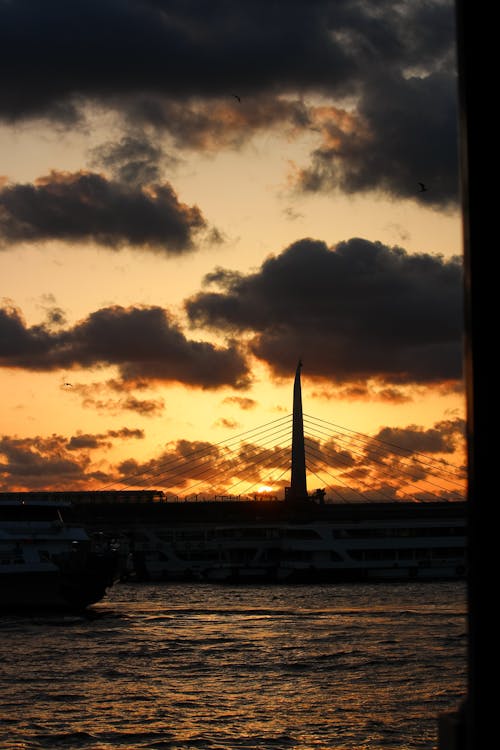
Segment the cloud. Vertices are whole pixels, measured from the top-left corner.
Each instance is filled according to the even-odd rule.
[[[135,459],[128,459],[120,463],[116,470],[116,481],[124,481],[147,487],[156,486],[179,490],[186,487],[190,482],[197,481],[206,483],[207,476],[212,476],[214,469],[214,465],[222,462],[227,470],[225,459],[226,452],[224,448],[206,441],[197,441],[179,440],[170,442],[162,453],[157,457],[144,462],[139,462]]]
[[[0,4],[0,61],[9,72],[0,91],[0,118],[9,123],[44,117],[70,128],[84,118],[86,108],[115,111],[130,126],[151,127],[169,133],[177,146],[207,150],[240,146],[262,128],[277,126],[321,133],[321,145],[313,151],[311,163],[301,169],[299,185],[308,190],[384,191],[392,195],[421,200],[411,190],[420,179],[433,185],[426,204],[444,208],[457,202],[456,120],[454,106],[456,83],[454,5],[446,0],[361,3],[356,0],[293,0],[285,5],[260,0],[214,1],[205,9],[200,4],[135,0],[125,3],[52,0],[41,5],[34,0]],[[305,103],[319,96],[341,108],[346,100],[356,129],[347,132],[334,117],[318,122],[318,112]],[[241,96],[241,104],[232,96],[235,91]]]
[[[2,94],[0,113],[8,120],[47,115],[74,123],[81,100],[116,103],[144,92],[180,99],[196,96],[230,95],[237,90],[243,97],[257,90],[285,89],[312,82],[339,82],[354,66],[342,44],[331,37],[326,21],[336,11],[331,3],[289,3],[285,15],[280,7],[261,2],[214,2],[205,10],[198,5],[136,0],[122,5],[109,0],[98,3],[76,2],[69,4],[56,0],[46,3],[42,9],[32,0],[3,4],[0,15],[2,62],[9,63],[9,85]]]
[[[56,115],[54,108],[68,107],[67,117],[83,98],[103,101],[144,91],[176,97],[239,94],[243,97],[256,91],[292,90],[313,87],[343,92],[366,77],[366,70],[400,68],[426,71],[449,63],[454,31],[453,6],[439,0],[422,5],[388,0],[375,6],[351,1],[321,0],[312,4],[303,0],[293,0],[284,7],[261,0],[239,0],[231,4],[217,0],[205,9],[198,4],[136,0],[123,4],[108,0],[98,2],[51,0],[41,7],[35,0],[21,0],[2,4],[0,14],[2,62],[9,63],[9,81],[1,100],[1,114],[12,119],[37,115]]]
[[[128,307],[113,306],[96,311],[72,327],[52,332],[45,325],[27,326],[18,310],[12,307],[0,308],[0,366],[35,371],[46,371],[117,366],[123,381],[138,382],[140,386],[142,381],[177,382],[194,388],[215,389],[226,386],[241,388],[249,384],[249,375],[246,364],[236,345],[230,344],[225,348],[218,348],[209,343],[187,339],[163,308],[157,307]]]
[[[442,420],[429,428],[413,425],[397,428],[383,427],[372,437],[334,425],[330,425],[331,435],[325,438],[327,423],[321,421],[321,441],[314,438],[318,433],[318,423],[308,417],[306,421],[306,453],[309,473],[313,472],[318,479],[322,477],[329,489],[328,496],[343,500],[428,500],[445,499],[456,500],[464,497],[466,482],[465,457],[465,425],[463,419]]]
[[[138,398],[134,392],[147,390],[150,386],[147,380],[136,379],[132,381],[125,381],[117,379],[112,379],[104,382],[96,382],[89,384],[75,383],[71,384],[71,395],[75,395],[80,398],[83,407],[93,409],[100,412],[116,415],[126,411],[131,411],[143,417],[158,417],[164,412],[165,404],[163,398]],[[61,387],[65,390],[65,384]]]
[[[116,249],[126,246],[135,246],[166,255],[178,255],[194,250],[193,237],[208,226],[197,206],[190,207],[180,202],[171,185],[166,182],[146,187],[128,185],[108,179],[100,174],[84,171],[73,173],[53,171],[33,184],[9,184],[0,189],[0,237],[5,248],[15,243],[54,240],[77,242],[94,242]]]
[[[65,486],[74,489],[85,476],[89,461],[87,457],[82,455],[76,456],[68,450],[66,438],[55,435],[49,437],[21,438],[5,436],[0,439],[0,456],[4,459],[0,463],[0,487],[11,491],[17,489],[43,489],[47,487],[56,488]]]
[[[457,499],[464,490],[465,475],[462,464],[455,466],[442,460],[443,453],[454,460],[464,455],[463,419],[438,422],[431,429],[414,425],[398,429],[397,437],[401,445],[387,443],[390,428],[383,428],[373,437],[336,430],[329,438],[323,422],[320,438],[309,429],[305,432],[310,491],[314,482],[328,489],[328,498],[359,501],[360,497],[378,500],[397,499]],[[129,459],[118,465],[115,481],[139,486],[164,488],[167,492],[209,495],[213,493],[252,495],[260,483],[269,484],[282,493],[289,483],[291,436],[282,436],[280,444],[270,446],[244,441],[232,446],[199,441],[178,440],[170,442],[162,453],[155,458],[145,462]]]
[[[448,260],[427,254],[408,254],[405,250],[358,238],[347,240],[330,249],[324,242],[306,238],[293,243],[279,255],[269,257],[256,272],[247,275],[219,268],[206,277],[207,284],[217,285],[221,291],[203,291],[186,301],[186,310],[193,324],[236,335],[248,335],[251,351],[270,366],[276,375],[289,377],[300,357],[304,363],[304,374],[342,384],[353,380],[358,384],[371,380],[381,386],[456,384],[462,378],[462,269],[458,258]]]
[[[99,451],[110,448],[117,440],[145,439],[142,430],[123,428],[99,433],[78,433],[69,438],[61,436],[23,438],[3,436],[0,440],[0,487],[6,489],[88,489],[90,481],[132,487],[158,488],[170,493],[209,496],[216,494],[251,495],[260,484],[269,484],[282,494],[290,479],[291,434],[282,434],[279,443],[269,447],[267,432],[263,444],[242,440],[225,444],[181,439],[169,442],[156,457],[143,462],[130,458],[105,466]],[[309,422],[306,431],[306,450],[311,487],[314,482],[328,487],[328,497],[357,500],[362,496],[368,499],[435,499],[439,497],[457,499],[457,491],[463,491],[465,473],[462,465],[453,466],[443,460],[443,455],[455,461],[464,457],[464,422],[459,419],[442,420],[429,428],[412,425],[406,428],[381,428],[375,436],[364,436],[337,427],[328,435],[327,423],[321,420],[321,431],[317,432],[317,423]],[[94,464],[93,451],[97,451]]]
[[[124,411],[131,411],[143,417],[155,417],[159,416],[163,413],[165,405],[163,399],[140,399],[132,395],[122,399],[98,399],[94,396],[88,395],[82,400],[82,405],[86,408],[91,408],[101,412],[108,412],[112,414],[118,414]]]
[[[112,445],[111,438],[124,440],[131,439],[144,439],[144,430],[138,429],[123,428],[119,430],[109,430],[105,433],[91,434],[78,433],[69,439],[66,448],[71,451],[85,449],[92,450],[104,447],[110,448]]]
[[[189,149],[202,151],[210,154],[223,149],[239,149],[251,139],[255,134],[272,129],[279,129],[290,138],[296,137],[310,127],[311,119],[308,105],[300,98],[274,95],[270,95],[264,92],[257,95],[250,95],[244,98],[241,104],[235,105],[233,97],[227,96],[219,99],[176,101],[146,94],[133,98],[124,109],[127,126],[136,129],[153,128],[153,132],[168,133],[176,149]]]
[[[405,428],[384,427],[364,446],[363,464],[367,472],[364,483],[372,483],[376,477],[388,487],[397,488],[398,495],[403,499],[410,497],[415,500],[446,499],[455,500],[465,495],[466,487],[465,442],[465,421],[458,418],[451,420],[444,420],[435,424],[430,429],[412,425]]]
[[[389,387],[379,387],[377,383],[372,383],[368,380],[363,382],[359,382],[353,381],[342,386],[336,386],[329,383],[327,387],[312,392],[311,395],[314,398],[333,400],[345,399],[351,401],[360,400],[373,402],[380,401],[394,404],[399,403],[405,403],[413,400],[415,393],[415,386]]]
[[[458,204],[458,122],[455,87],[448,74],[437,73],[423,78],[415,77],[407,79],[402,76],[372,80],[359,103],[357,111],[353,114],[330,107],[318,109],[312,112],[322,134],[322,145],[312,152],[311,165],[299,171],[296,180],[299,187],[306,192],[339,190],[348,194],[355,194],[378,190],[394,198],[406,198],[419,201],[423,205],[443,209],[456,209]],[[418,181],[424,182],[429,189],[424,193],[419,192]]]
[[[252,398],[236,396],[227,397],[223,400],[223,404],[227,404],[234,405],[238,407],[243,410],[250,410],[254,408],[258,403]]]
[[[56,328],[66,324],[66,315],[63,309],[57,305],[54,295],[50,294],[41,294],[41,298],[37,306],[44,311],[46,318],[46,324],[48,328]]]
[[[212,494],[244,494],[250,485],[262,484],[272,470],[278,470],[282,476],[284,468],[289,470],[289,449],[278,446],[270,448],[251,443],[244,442],[233,448],[204,441],[179,440],[170,442],[158,457],[142,463],[130,458],[118,465],[115,480],[147,487],[156,486],[173,493],[189,491],[191,495],[197,492]]]
[[[225,418],[220,418],[214,423],[214,427],[221,427],[227,429],[235,429],[240,427],[240,423],[234,420]]]
[[[116,142],[109,141],[91,150],[91,164],[103,167],[111,172],[115,180],[121,184],[139,186],[154,184],[161,181],[162,166],[172,167],[179,161],[176,157],[167,155],[158,143],[149,138],[143,133],[129,133]]]
[[[427,429],[414,425],[404,428],[384,427],[372,438],[376,441],[378,455],[386,455],[416,452],[422,454],[453,454],[460,444],[463,448],[465,432],[465,424],[463,419],[456,418],[451,420],[444,420]]]
[[[125,427],[117,430],[109,430],[104,433],[89,434],[79,433],[69,438],[55,434],[48,437],[30,437],[0,436],[0,489],[8,491],[23,490],[65,489],[69,490],[88,489],[88,483],[97,475],[92,466],[90,451],[112,447],[113,441],[144,438],[144,431]],[[99,477],[103,481],[112,476],[100,470]],[[103,464],[99,458],[99,465]]]

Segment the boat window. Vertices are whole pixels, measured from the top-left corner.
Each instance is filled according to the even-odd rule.
[[[282,549],[274,547],[272,548],[264,549],[262,556],[262,560],[266,562],[275,562],[279,561],[282,557]]]
[[[205,539],[205,533],[203,529],[199,530],[190,530],[185,529],[176,531],[175,537],[177,540],[200,541]]]
[[[171,542],[174,537],[174,533],[173,531],[170,531],[166,532],[156,532],[156,537],[162,541]]]
[[[213,562],[218,560],[220,555],[215,551],[197,551],[193,550],[187,555],[188,559],[192,561],[203,562]]]
[[[463,559],[464,555],[464,549],[459,547],[453,547],[449,548],[432,548],[431,553],[432,558],[437,559]]]
[[[283,560],[292,561],[297,561],[301,562],[313,560],[313,552],[306,550],[283,550],[282,557]]]
[[[245,564],[253,560],[256,556],[257,550],[253,548],[233,548],[228,550],[228,558],[231,563]]]
[[[414,550],[411,548],[402,548],[404,549],[399,549],[397,552],[398,559],[405,560],[412,560],[414,557]]]
[[[297,528],[292,528],[290,529],[286,529],[285,534],[285,538],[296,539],[317,539],[322,537],[317,531],[313,529]]]
[[[339,562],[343,560],[342,556],[338,554],[335,550],[331,550],[330,553],[330,560],[332,561]]]
[[[349,550],[348,553],[351,558],[357,560],[395,560],[397,555],[397,551],[393,549],[364,549],[362,550]]]
[[[465,528],[459,525],[441,526],[420,526],[385,527],[332,529],[332,537],[337,538],[365,539],[376,538],[404,538],[427,537],[465,536]]]

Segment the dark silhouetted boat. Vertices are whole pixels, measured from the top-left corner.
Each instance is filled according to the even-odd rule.
[[[101,535],[90,536],[81,524],[71,519],[71,503],[60,501],[31,499],[28,493],[21,493],[19,498],[0,499],[0,607],[1,611],[23,609],[62,609],[81,610],[101,600],[120,575],[120,553]]]

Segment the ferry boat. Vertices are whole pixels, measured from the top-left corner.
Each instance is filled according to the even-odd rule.
[[[139,580],[193,580],[219,582],[321,582],[431,580],[461,579],[466,575],[466,524],[464,503],[431,503],[421,504],[391,503],[367,505],[318,506],[310,505],[292,509],[283,507],[284,503],[274,504],[253,502],[254,519],[249,519],[249,508],[240,521],[221,522],[221,509],[212,508],[214,520],[195,523],[181,519],[173,507],[169,506],[170,513],[158,513],[154,522],[137,522],[128,532],[134,577]],[[226,508],[226,516],[238,515],[237,502]],[[210,509],[204,508],[204,515],[210,514]]]
[[[35,609],[62,609],[81,610],[101,600],[120,575],[118,550],[101,535],[90,536],[83,526],[70,520],[71,506],[69,502],[30,499],[25,492],[20,497],[0,500],[0,610]]]

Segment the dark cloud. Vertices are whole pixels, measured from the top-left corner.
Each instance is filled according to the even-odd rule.
[[[105,447],[111,448],[112,444],[111,439],[120,439],[124,440],[131,439],[144,439],[144,430],[138,429],[123,428],[119,430],[108,430],[107,432],[98,434],[89,434],[79,433],[71,437],[68,442],[66,448],[71,451],[85,449],[89,450]]]
[[[193,250],[193,236],[208,227],[198,207],[182,204],[169,183],[138,187],[131,186],[108,179],[102,175],[90,172],[64,173],[54,171],[34,184],[7,184],[0,189],[0,237],[5,245],[27,241],[62,240],[74,242],[96,242],[116,249],[130,245],[169,255],[177,255]]]
[[[51,327],[56,327],[63,326],[66,322],[66,315],[63,309],[59,307],[54,307],[47,310],[47,325]]]
[[[83,456],[76,456],[67,450],[67,440],[61,436],[53,435],[49,437],[22,438],[3,436],[0,440],[0,455],[3,459],[0,463],[0,486],[6,490],[21,489],[42,489],[49,487],[54,489],[64,486],[74,488],[78,486],[78,482],[85,478],[85,474],[88,464],[88,459]]]
[[[56,304],[55,296],[49,293],[41,295],[41,300],[38,307],[44,311],[46,318],[46,325],[50,328],[56,328],[66,324],[66,316],[64,310]]]
[[[14,3],[2,3],[0,18],[0,60],[9,72],[9,83],[2,89],[1,113],[11,119],[36,115],[73,116],[79,100],[84,98],[107,103],[111,97],[124,97],[146,91],[173,97],[227,95],[236,90],[242,95],[257,91],[308,85],[339,86],[346,77],[352,77],[357,66],[349,46],[333,38],[329,27],[337,22],[336,3],[288,2],[285,13],[282,4],[252,1],[231,3],[221,0],[205,7],[199,3],[139,0],[123,3],[107,0],[101,2],[50,0],[41,7],[35,0],[19,0]],[[345,26],[353,21],[339,19]]]
[[[424,78],[414,77],[407,79],[400,77],[374,81],[366,91],[355,115],[333,109],[316,113],[316,117],[321,116],[322,145],[313,152],[311,165],[298,173],[298,184],[304,191],[319,191],[338,190],[351,194],[380,190],[393,197],[412,198],[427,206],[456,209],[458,201],[458,144],[456,94],[454,84],[446,74],[438,73]],[[429,189],[424,193],[419,192],[418,181],[424,182]]]
[[[264,93],[246,98],[236,106],[232,97],[210,101],[194,101],[180,102],[148,95],[137,97],[127,103],[125,110],[127,124],[135,129],[153,126],[154,132],[167,131],[177,149],[195,149],[210,153],[224,148],[237,149],[241,147],[256,133],[274,128],[283,131],[291,138],[314,126],[312,110],[301,99],[272,96]]]
[[[163,309],[158,307],[146,307],[126,308],[115,306],[98,310],[71,328],[52,332],[42,325],[27,327],[19,311],[13,308],[0,308],[0,366],[36,371],[67,370],[77,368],[94,368],[109,365],[117,366],[123,381],[160,381],[179,382],[187,386],[214,389],[225,386],[242,387],[248,384],[249,376],[245,362],[236,345],[218,348],[210,343],[188,340]]]
[[[0,363],[9,366],[9,362],[17,362],[16,366],[22,366],[21,361],[26,360],[27,364],[39,358],[43,359],[51,348],[52,342],[58,336],[50,331],[48,326],[38,325],[27,328],[19,311],[13,306],[5,306],[0,309]]]
[[[300,356],[304,362],[304,373],[339,383],[374,380],[383,385],[456,383],[462,377],[462,272],[459,260],[424,254],[409,254],[400,248],[354,238],[329,249],[324,242],[308,239],[299,240],[276,257],[269,257],[257,272],[246,275],[218,268],[206,278],[207,283],[217,284],[222,291],[202,292],[186,302],[187,313],[193,323],[235,335],[248,334],[252,351],[258,358],[267,362],[276,374],[289,376]]]
[[[465,428],[464,419],[444,420],[427,429],[414,425],[404,428],[397,428],[387,427],[383,428],[374,436],[377,446],[378,455],[405,454],[403,453],[450,454],[454,453],[458,446],[464,444]]]
[[[86,408],[91,408],[97,411],[118,414],[125,411],[131,411],[143,417],[155,417],[159,416],[163,413],[165,405],[163,399],[148,399],[138,398],[132,395],[120,399],[100,398],[96,398],[95,394],[88,393],[82,400],[82,405]]]
[[[103,436],[88,435],[80,434],[82,435],[72,436],[68,442],[67,448],[68,450],[95,449],[105,447],[111,447],[111,442],[103,440]]]
[[[0,489],[5,491],[24,490],[69,490],[88,489],[90,481],[97,478],[104,483],[113,479],[113,473],[107,474],[101,470],[97,472],[93,471],[89,454],[92,450],[112,447],[113,441],[145,438],[142,430],[126,428],[110,430],[100,434],[78,434],[69,438],[55,434],[48,437],[32,437],[0,436]],[[99,466],[103,462],[99,458]]]
[[[159,145],[147,137],[143,132],[139,134],[128,134],[116,142],[109,141],[91,150],[91,164],[103,167],[111,172],[115,180],[121,184],[139,186],[155,184],[161,182],[161,166],[173,167],[178,160],[174,157],[167,155]]]
[[[352,86],[364,79],[367,70],[416,67],[425,72],[448,62],[453,39],[453,6],[438,0],[421,5],[390,0],[373,5],[350,0],[290,1],[286,5],[259,0],[216,0],[206,7],[196,2],[179,3],[174,0],[132,0],[123,4],[112,0],[66,2],[62,0],[49,0],[41,6],[36,0],[18,0],[14,3],[2,3],[0,14],[2,68],[10,71],[1,99],[2,114],[9,118],[43,114],[62,103],[75,102],[75,97],[107,101],[110,97],[147,91],[176,97],[239,94],[243,97],[257,91],[288,91],[313,87],[352,93]]]
[[[324,388],[311,392],[313,398],[332,400],[346,399],[350,401],[358,400],[375,402],[380,401],[394,404],[399,403],[404,403],[413,400],[414,396],[414,387],[410,386],[390,387],[379,387],[369,382],[358,382],[354,381],[341,386],[329,384],[328,388]],[[450,390],[448,385],[445,390]]]
[[[336,120],[319,126],[324,140],[301,175],[301,185],[308,189],[343,189],[353,192],[380,189],[397,196],[413,197],[411,186],[421,179],[434,187],[427,203],[444,207],[457,200],[456,127],[453,101],[456,93],[454,7],[452,1],[434,0],[424,3],[387,0],[375,4],[348,0],[292,0],[285,5],[264,0],[216,0],[205,6],[196,2],[179,3],[174,0],[86,1],[49,0],[42,5],[34,0],[18,0],[0,5],[0,63],[7,72],[0,89],[0,117],[9,122],[44,116],[73,127],[88,104],[118,111],[129,124],[151,125],[171,133],[177,145],[206,149],[240,145],[261,127],[287,123],[303,129],[318,128],[303,99],[316,95],[337,103],[348,99],[357,126],[355,132],[338,131]],[[231,94],[241,95],[241,107]]]
[[[115,415],[127,411],[133,412],[143,417],[158,417],[164,412],[165,404],[163,398],[138,398],[134,392],[148,390],[151,385],[149,381],[139,378],[132,381],[126,381],[118,379],[113,379],[102,382],[97,382],[90,384],[75,384],[71,392],[81,398],[83,408],[90,408],[100,412],[110,413]]]

